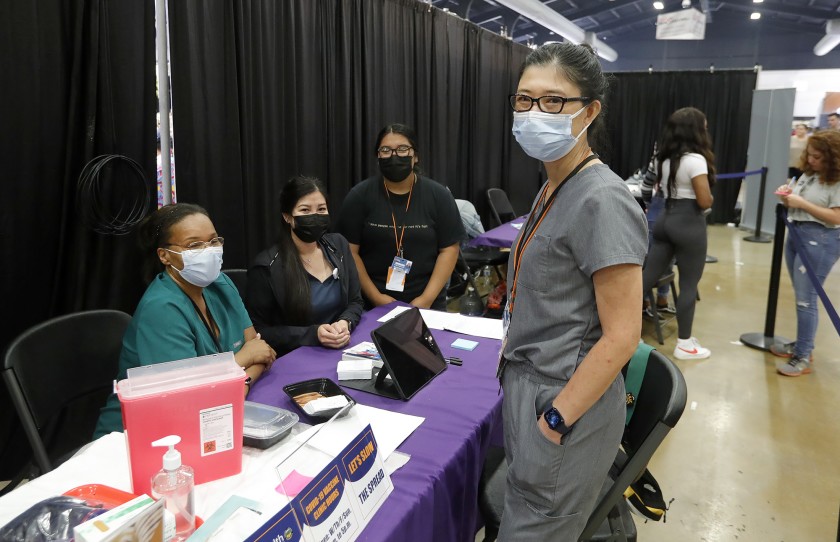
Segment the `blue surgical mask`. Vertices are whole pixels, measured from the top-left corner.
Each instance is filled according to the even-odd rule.
[[[219,277],[223,259],[223,247],[208,247],[204,249],[192,250],[185,250],[180,252],[184,268],[180,270],[171,265],[173,270],[179,274],[183,279],[189,283],[199,287],[204,288],[211,284]]]
[[[512,132],[525,153],[534,158],[546,162],[552,162],[558,160],[568,154],[589,126],[585,126],[577,136],[572,136],[572,120],[587,108],[583,108],[573,114],[555,114],[536,111],[514,112]]]

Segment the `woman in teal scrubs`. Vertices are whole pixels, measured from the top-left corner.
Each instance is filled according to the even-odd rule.
[[[181,203],[162,207],[147,217],[140,227],[140,245],[151,256],[149,275],[153,277],[137,308],[124,337],[117,379],[124,379],[129,368],[231,351],[246,374],[246,384],[243,393],[247,395],[251,385],[275,361],[276,353],[255,331],[236,288],[227,276],[221,273],[224,239],[218,235],[206,211],[197,205]],[[120,404],[116,395],[112,394],[103,408],[94,435],[95,439],[110,432],[123,430]]]

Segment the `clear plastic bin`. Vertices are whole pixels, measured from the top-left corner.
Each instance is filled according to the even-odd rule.
[[[243,434],[245,446],[261,449],[269,448],[287,435],[299,420],[298,415],[284,409],[245,400],[244,407],[244,427]]]

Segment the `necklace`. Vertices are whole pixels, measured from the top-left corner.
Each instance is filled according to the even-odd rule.
[[[306,257],[302,254],[299,253],[301,258],[304,262],[307,265],[311,268],[313,268],[313,263],[311,258],[315,256]],[[320,249],[315,252],[320,253]]]

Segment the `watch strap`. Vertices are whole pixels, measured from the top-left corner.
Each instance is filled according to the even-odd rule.
[[[550,428],[562,435],[566,435],[571,431],[572,427],[566,425],[565,420],[559,412],[556,407],[552,406],[542,414]]]

